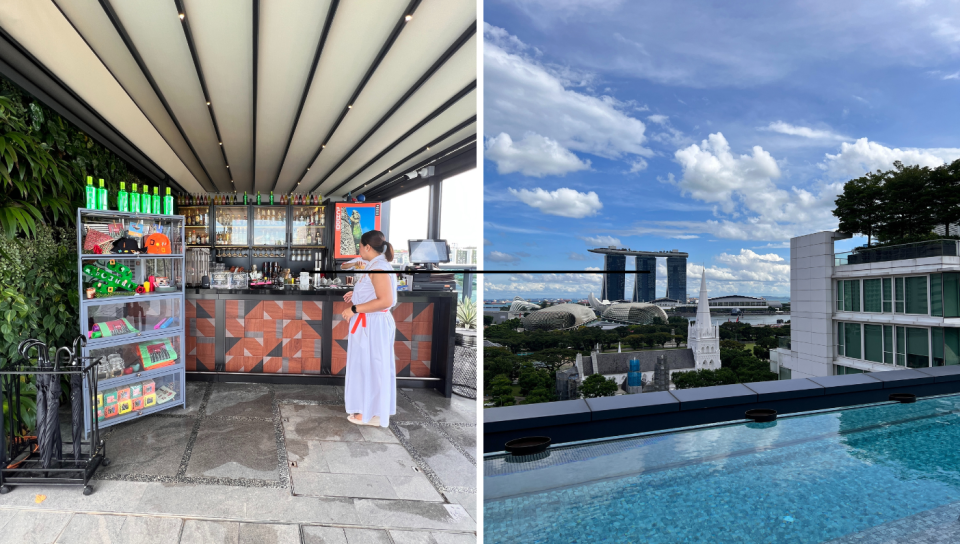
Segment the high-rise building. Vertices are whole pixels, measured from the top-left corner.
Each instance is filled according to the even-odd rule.
[[[603,280],[602,294],[601,297],[604,300],[624,300],[625,294],[625,272],[618,274],[605,274]],[[626,270],[626,256],[620,255],[607,254],[605,256],[604,271],[620,271],[622,272]]]
[[[686,300],[686,270],[687,254],[674,255],[680,252],[674,250],[666,257],[667,271],[667,287],[666,298],[677,300]]]
[[[633,296],[631,300],[634,302],[650,302],[656,299],[656,257],[647,255],[643,256],[635,256],[636,268]],[[639,273],[646,270],[649,273]]]

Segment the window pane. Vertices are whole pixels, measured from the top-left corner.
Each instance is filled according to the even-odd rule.
[[[892,312],[892,278],[884,278],[882,281],[882,287],[883,305],[882,310],[884,313],[888,313]]]
[[[960,329],[956,328],[944,328],[944,357],[946,365],[953,365],[960,364]]]
[[[864,311],[877,313],[881,312],[881,279],[870,279],[863,281]]]
[[[482,206],[476,204],[483,201],[482,183],[478,171],[475,169],[441,181],[440,238],[446,240],[450,247],[451,264],[462,265],[477,265],[477,251],[480,246],[481,230],[475,227],[481,224]]]
[[[837,336],[838,356],[845,356],[844,341],[844,322],[838,323]]]
[[[860,312],[860,280],[844,280],[844,311]]]
[[[844,373],[845,367],[844,367],[840,365],[835,365],[835,375],[844,375]]]
[[[836,311],[843,311],[843,303],[844,299],[843,290],[843,281],[841,280],[836,281],[837,287],[837,304]]]
[[[907,344],[907,351],[906,355],[907,367],[912,368],[916,368],[929,367],[929,343],[928,330],[919,328],[906,328]]]
[[[861,359],[861,329],[860,324],[852,323],[846,323],[844,327],[844,340],[846,351],[846,357]]]
[[[886,324],[883,328],[883,341],[884,347],[883,362],[887,364],[894,364],[893,353],[893,327]]]
[[[863,333],[864,335],[864,359],[875,362],[882,362],[882,325],[877,325],[865,324]]]
[[[956,273],[945,273],[943,276],[942,288],[943,292],[944,317],[960,317],[960,287],[960,274]]]
[[[904,295],[903,278],[895,278],[894,282],[895,284],[895,313],[904,313]]]
[[[428,227],[429,187],[424,187],[397,197],[390,200],[389,223],[387,235],[389,241],[394,247],[395,257],[392,263],[396,267],[409,263],[408,250],[408,239],[427,239]]]
[[[942,274],[930,274],[930,284],[931,316],[943,316],[942,295],[942,290],[941,288]]]
[[[896,327],[896,364],[900,366],[905,366],[905,350],[906,346],[905,327]]]
[[[937,327],[933,327],[931,330],[932,365],[933,366],[944,366],[944,361],[943,328]]]
[[[850,367],[846,367],[845,372],[845,374],[859,374],[864,372],[863,370]]]
[[[905,278],[905,286],[906,298],[905,296],[906,309],[905,313],[910,314],[927,314],[927,276],[921,277],[911,277]]]

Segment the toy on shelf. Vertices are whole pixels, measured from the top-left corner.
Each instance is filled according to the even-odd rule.
[[[131,412],[133,409],[133,405],[132,400],[128,399],[126,400],[122,400],[117,404],[118,410],[118,414],[122,415]]]
[[[173,346],[169,339],[164,339],[159,341],[149,342],[143,342],[137,345],[137,352],[143,365],[144,370],[151,370],[173,365],[177,359],[177,351]]]
[[[128,291],[134,291],[138,285],[133,281],[133,273],[130,268],[114,259],[110,259],[104,266],[100,261],[84,265],[82,270],[85,275],[94,279],[92,286],[95,288],[97,293],[112,293],[119,288]]]

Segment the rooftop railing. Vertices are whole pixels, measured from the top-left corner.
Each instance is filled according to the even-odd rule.
[[[781,336],[777,338],[779,343],[779,348],[787,349],[787,350],[791,349],[791,336]]]
[[[944,240],[932,240],[891,246],[864,248],[857,248],[851,251],[835,254],[835,266],[862,264],[931,257],[952,256],[960,255],[958,248],[960,241],[956,240],[942,239]]]

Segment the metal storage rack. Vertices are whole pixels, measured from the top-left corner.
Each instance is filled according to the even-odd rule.
[[[83,350],[83,357],[93,357],[119,355],[126,367],[119,376],[99,376],[98,387],[101,394],[153,381],[156,391],[167,385],[176,394],[171,400],[146,406],[142,402],[138,408],[131,398],[131,409],[108,416],[104,411],[98,427],[103,428],[163,410],[185,405],[185,328],[187,324],[185,302],[184,251],[184,215],[137,214],[108,210],[79,209],[77,215],[78,269],[78,287],[80,295],[80,332],[89,339]],[[92,254],[83,252],[83,243],[88,225],[99,226],[112,223],[128,224],[141,222],[147,225],[161,225],[170,242],[171,254]],[[111,260],[128,266],[133,274],[133,282],[142,286],[152,271],[163,269],[174,289],[163,292],[136,294],[122,294],[118,291],[111,296],[87,299],[86,287],[93,279],[83,271],[84,266],[95,263],[106,266]],[[90,338],[91,324],[97,320],[126,318],[135,330],[124,334]],[[172,350],[176,360],[171,364],[152,369],[146,368],[143,354],[151,355],[157,350]],[[84,380],[84,420],[87,433],[92,429],[91,414],[101,411],[93,412],[86,404],[90,402],[89,383]],[[176,320],[162,329],[161,318]]]

